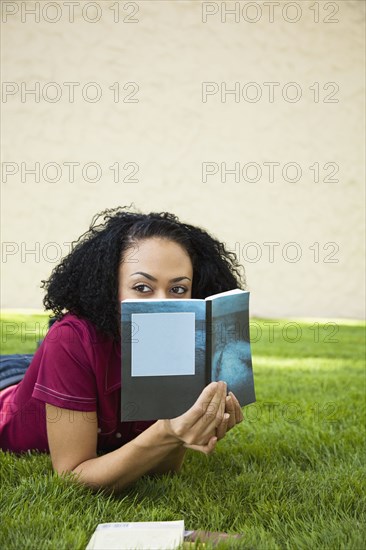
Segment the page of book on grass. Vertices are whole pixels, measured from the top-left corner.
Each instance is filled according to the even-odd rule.
[[[183,543],[184,535],[184,520],[176,520],[178,521],[138,522],[104,523],[98,525],[91,538],[85,550],[174,550]]]
[[[121,382],[121,421],[153,420],[163,418],[173,418],[186,412],[194,403],[204,388],[212,381],[224,380],[243,406],[255,401],[255,395],[249,332],[249,292],[237,289],[210,296],[205,299],[125,300],[121,301]]]

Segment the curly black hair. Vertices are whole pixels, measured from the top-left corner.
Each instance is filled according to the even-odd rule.
[[[59,320],[67,311],[92,322],[103,334],[116,340],[120,340],[120,304],[118,300],[118,277],[119,267],[126,250],[136,245],[141,240],[152,237],[166,238],[180,244],[189,254],[193,267],[192,298],[205,298],[210,295],[237,288],[246,289],[244,267],[239,264],[235,253],[227,250],[224,244],[199,227],[180,222],[176,215],[166,212],[144,214],[136,210],[132,212],[131,205],[105,210],[95,215],[88,230],[72,243],[72,250],[53,270],[48,280],[42,280],[41,288],[47,290],[43,302],[45,309],[53,312]],[[103,217],[103,223],[97,223]]]

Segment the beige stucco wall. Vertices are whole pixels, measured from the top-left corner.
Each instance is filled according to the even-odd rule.
[[[59,257],[68,251],[68,243],[85,231],[93,215],[101,209],[134,202],[142,211],[172,211],[188,222],[201,225],[236,250],[245,266],[251,296],[252,314],[276,317],[341,317],[362,318],[364,314],[364,78],[364,2],[351,0],[334,2],[235,2],[157,1],[133,2],[80,2],[74,5],[74,22],[70,21],[70,8],[63,2],[39,2],[39,22],[27,11],[38,8],[35,2],[3,2],[2,74],[4,91],[2,103],[2,219],[1,304],[3,308],[42,307],[41,279],[48,276]],[[40,182],[24,170],[38,162],[40,169]],[[102,173],[99,181],[91,182],[96,172],[85,163],[95,163]],[[120,164],[120,182],[114,182],[111,165]],[[75,168],[75,181],[69,181],[69,162],[81,163]],[[39,84],[39,96],[20,94]],[[67,82],[78,83],[72,103]],[[241,173],[224,175],[221,162],[228,169],[239,168]],[[224,10],[238,5],[239,13],[225,17]],[[55,177],[55,166],[47,163],[57,163],[60,179],[56,182],[46,181]],[[134,168],[138,169],[133,181],[122,181]],[[279,163],[270,182],[270,162]],[[236,87],[238,95],[219,94]],[[98,101],[92,102],[96,89],[102,94]],[[115,103],[116,88],[118,83],[121,99]],[[52,103],[56,91],[62,96]],[[120,22],[114,22],[118,7]],[[202,97],[203,88],[212,93]],[[86,21],[99,17],[96,23]],[[129,17],[137,22],[123,21]]]

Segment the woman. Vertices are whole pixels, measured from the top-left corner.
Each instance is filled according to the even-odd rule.
[[[104,211],[94,217],[88,231],[79,238],[72,250],[55,268],[47,281],[42,281],[46,294],[43,302],[46,309],[53,311],[57,318],[33,357],[22,381],[0,392],[1,449],[18,452],[34,449],[50,453],[54,470],[59,473],[74,472],[81,484],[118,491],[145,474],[180,470],[187,448],[208,454],[214,450],[217,441],[244,418],[239,403],[223,382],[213,382],[204,389],[194,405],[185,413],[173,419],[144,422],[120,422],[121,361],[120,348],[120,301],[126,299],[204,298],[213,294],[245,286],[235,254],[227,251],[224,245],[200,228],[180,222],[176,216],[165,212],[145,214],[129,211],[124,207]],[[103,216],[103,223],[96,223]]]

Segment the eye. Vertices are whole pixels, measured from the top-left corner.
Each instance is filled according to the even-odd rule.
[[[145,292],[151,291],[150,287],[149,287],[145,284],[139,284],[132,288],[138,292],[143,293],[147,293]],[[142,290],[143,288],[147,288],[149,290]]]
[[[172,290],[174,294],[183,294],[187,292],[188,290],[187,288],[180,286],[175,286],[177,287],[173,287]]]

